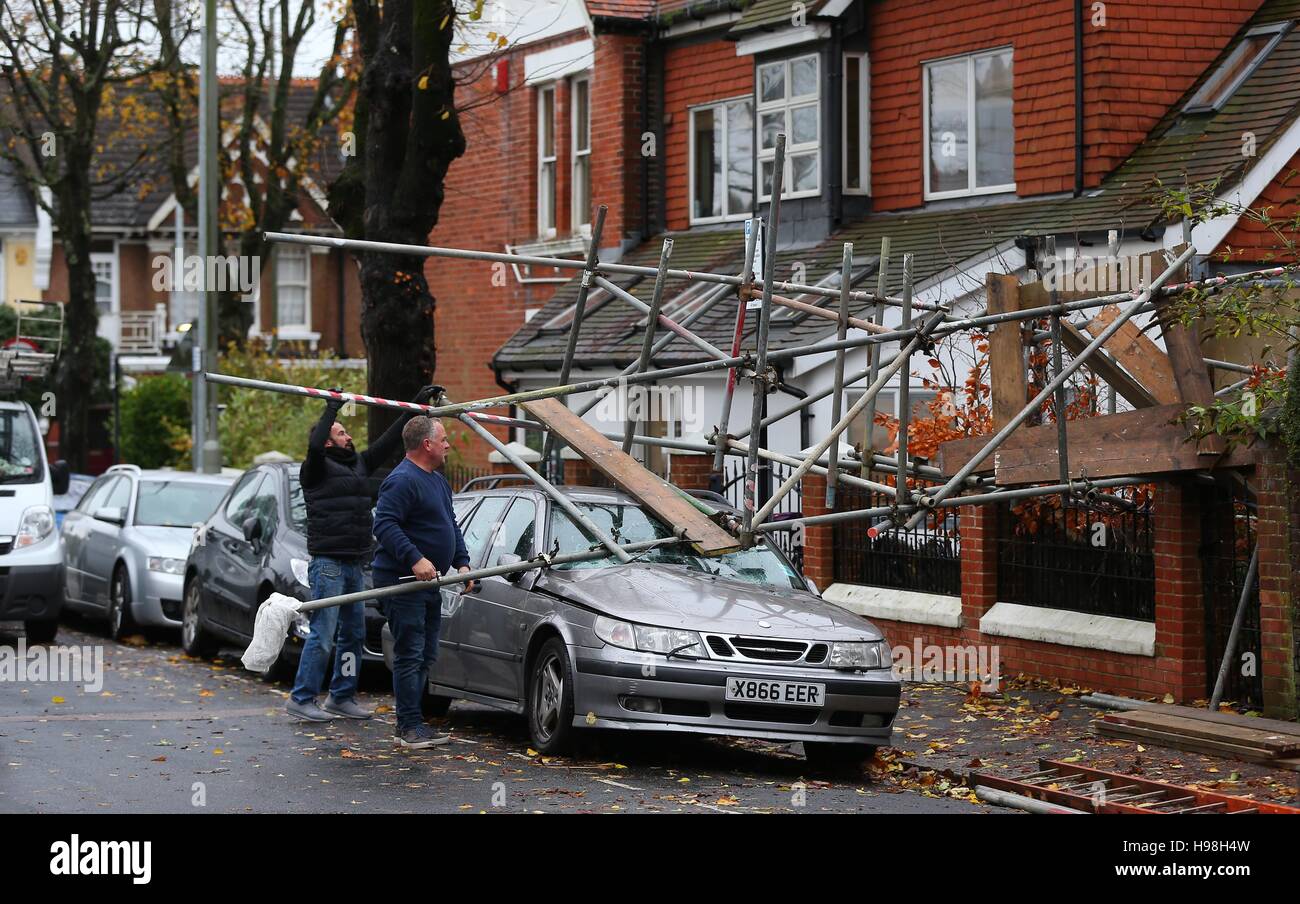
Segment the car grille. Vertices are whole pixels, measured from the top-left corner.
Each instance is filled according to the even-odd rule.
[[[794,662],[803,658],[810,646],[807,642],[782,640],[759,637],[746,637],[736,636],[728,639],[731,646],[743,658],[754,660],[774,662]]]
[[[816,722],[821,712],[820,708],[775,706],[763,704],[728,702],[724,706],[724,713],[727,718],[738,721],[757,722],[769,722],[789,724],[811,725]]]
[[[823,643],[819,643],[813,645],[805,658],[806,662],[812,664],[822,663],[826,660],[828,651],[828,645]]]
[[[0,555],[5,555],[11,552],[13,548],[13,539],[8,537],[0,539]]]
[[[720,657],[732,657],[735,655],[730,646],[724,638],[714,635],[707,636],[707,643],[714,654]]]

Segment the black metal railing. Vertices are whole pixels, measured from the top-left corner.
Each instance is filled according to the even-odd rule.
[[[745,459],[737,456],[728,456],[724,461],[724,479],[723,494],[731,505],[743,510],[744,502],[744,479]],[[757,493],[757,504],[761,505],[773,489],[785,481],[794,471],[794,467],[777,462],[760,460],[760,475]],[[785,530],[768,532],[768,537],[787,557],[802,575],[803,569],[803,555],[802,532]],[[802,514],[802,481],[791,492],[778,503],[771,516],[773,520],[798,517]]]
[[[1155,618],[1154,542],[1154,518],[1150,492],[1140,486],[1112,490],[1119,503],[1087,502],[1051,497],[998,505],[997,582],[998,601],[1149,621]]]
[[[883,530],[874,538],[867,532],[872,522],[868,520],[837,523],[833,530],[834,561],[833,572],[836,581],[956,596],[960,594],[961,575],[959,518],[955,509],[948,509],[927,519],[913,531]],[[860,488],[840,485],[836,490],[836,511],[859,510],[891,505],[892,496]],[[871,470],[868,475],[873,481],[892,485],[892,476]]]
[[[1201,555],[1205,621],[1207,696],[1212,693],[1228,637],[1240,599],[1256,537],[1256,502],[1243,484],[1225,484],[1204,488],[1201,497],[1202,538]],[[1223,699],[1255,706],[1263,705],[1261,654],[1259,580],[1252,585],[1233,658],[1226,675]]]

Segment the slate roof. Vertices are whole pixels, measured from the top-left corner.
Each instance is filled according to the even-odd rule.
[[[974,207],[875,214],[846,224],[815,247],[778,249],[776,273],[786,279],[795,261],[804,265],[808,284],[840,269],[843,242],[853,242],[858,262],[876,257],[882,236],[889,235],[892,249],[888,293],[897,295],[901,281],[901,253],[914,254],[914,280],[919,284],[1023,234],[1099,233],[1113,228],[1128,236],[1163,228],[1167,217],[1154,202],[1157,176],[1170,188],[1205,182],[1223,175],[1223,187],[1237,183],[1300,114],[1300,27],[1293,29],[1217,112],[1183,115],[1182,108],[1204,81],[1214,73],[1251,27],[1300,17],[1300,0],[1271,0],[1264,5],[1136,150],[1095,189],[1082,196],[1016,200]],[[640,312],[614,298],[587,316],[578,346],[577,362],[581,367],[625,366],[636,359],[641,343]],[[540,327],[575,301],[577,278],[562,286],[541,310],[498,351],[493,361],[498,370],[555,370],[561,363],[568,331],[545,331]],[[673,268],[739,273],[743,265],[743,223],[674,233]],[[835,332],[835,322],[811,317],[786,326],[774,320],[769,347],[773,349],[820,340]],[[695,331],[719,348],[729,351],[736,305],[724,301],[694,326]],[[684,342],[676,342],[654,359],[664,367],[701,360],[702,354]],[[627,254],[623,262],[655,267],[664,235],[656,236]],[[1242,134],[1248,130],[1256,135],[1256,156],[1242,157]],[[630,291],[648,304],[654,279],[645,278]],[[684,283],[669,281],[666,304]],[[874,275],[855,284],[855,288],[874,289]],[[753,348],[752,317],[745,347]],[[870,307],[863,302],[853,313],[862,315]]]
[[[23,181],[8,159],[0,157],[0,227],[25,227],[36,228],[36,210],[34,202]]]

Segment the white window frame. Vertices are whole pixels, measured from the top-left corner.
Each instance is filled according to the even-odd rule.
[[[1016,190],[1016,182],[993,186],[973,187],[977,175],[977,152],[976,141],[974,64],[977,59],[1007,53],[1012,55],[1012,70],[1014,78],[1014,52],[1012,46],[1004,46],[972,53],[922,61],[922,91],[921,95],[924,197],[926,201],[1012,192]],[[968,189],[932,192],[930,185],[930,134],[929,117],[930,73],[931,67],[964,59],[967,63],[967,121]],[[1014,110],[1013,106],[1013,177],[1014,173]]]
[[[1250,29],[1225,61],[1217,67],[1183,108],[1184,113],[1192,114],[1218,111],[1254,73],[1282,39],[1288,34],[1294,23],[1289,20],[1260,26]],[[1206,96],[1207,88],[1216,81],[1220,72],[1227,70],[1239,63],[1248,50],[1248,39],[1265,37],[1271,36],[1239,75],[1212,96]]]
[[[538,126],[537,139],[537,230],[539,237],[544,239],[556,237],[557,212],[548,206],[547,201],[548,192],[543,190],[544,175],[549,164],[552,183],[550,196],[558,198],[558,184],[557,157],[554,152],[557,148],[555,128],[556,94],[554,81],[546,84],[538,86],[536,120]],[[544,126],[549,129],[552,141],[553,151],[549,157],[544,154],[545,136]],[[549,92],[550,98],[551,120],[549,127],[545,125],[543,115],[546,108],[545,97]]]
[[[782,200],[821,196],[825,168],[822,153],[823,118],[821,87],[821,54],[815,52],[758,64],[755,69],[754,112],[755,140],[755,190],[758,203],[770,202],[771,196],[763,191],[762,168],[764,162],[775,160],[775,148],[765,150],[762,146],[762,115],[777,110],[786,111],[784,131],[787,136],[786,155],[782,183],[783,187]],[[818,182],[816,188],[797,192],[792,190],[792,155],[811,151],[817,152]],[[813,105],[817,110],[818,132],[816,141],[796,144],[789,141],[792,136],[791,107]],[[796,103],[790,95],[792,85],[791,68],[793,64],[806,59],[813,59],[817,66],[815,81],[818,89],[811,95],[800,96]],[[761,101],[761,70],[772,65],[784,65],[785,94],[779,101]]]
[[[311,269],[312,255],[307,247],[289,244],[284,244],[276,249],[274,256],[274,278],[276,282],[276,327],[277,337],[282,339],[305,338],[314,338],[311,329],[312,314]],[[304,323],[287,323],[282,319],[281,298],[281,290],[286,287],[301,287],[304,291]],[[281,278],[280,267],[287,251],[290,256],[302,255],[305,274],[302,282],[286,282]]]
[[[117,244],[114,240],[114,250],[110,252],[94,252],[89,255],[93,274],[95,264],[108,263],[111,271],[111,309],[107,312],[109,316],[121,314],[120,271]],[[99,278],[96,276],[96,284]]]
[[[730,104],[746,101],[750,103],[751,119],[755,119],[753,93],[688,107],[687,114],[688,144],[688,215],[691,226],[743,220],[753,215],[751,210],[731,212],[729,208],[729,185],[727,177],[727,167],[730,136],[727,108]],[[723,181],[722,190],[722,204],[723,212],[722,216],[697,217],[693,215],[695,198],[696,150],[694,120],[696,113],[712,109],[716,122],[720,119],[722,126]],[[755,187],[751,183],[751,197]],[[756,175],[751,171],[751,181]]]
[[[842,194],[867,197],[871,194],[870,149],[870,75],[869,54],[863,51],[843,53],[841,87],[841,132],[842,136],[841,159],[841,180]],[[856,60],[859,67],[859,79],[862,107],[859,120],[859,170],[861,176],[862,188],[848,189],[848,94],[844,87],[847,83],[848,60]]]
[[[570,169],[571,219],[574,233],[586,236],[591,235],[591,136],[592,110],[591,77],[589,72],[571,78],[570,85],[571,165]],[[585,85],[587,94],[587,148],[579,151],[578,144],[579,129],[577,95],[579,85]],[[579,186],[581,181],[578,176],[578,164],[580,158],[585,158],[587,170],[585,203],[579,203]]]

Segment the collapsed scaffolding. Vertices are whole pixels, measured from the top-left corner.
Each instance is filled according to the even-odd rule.
[[[598,253],[607,208],[597,208],[585,260],[267,232],[270,242],[325,246],[357,253],[390,253],[580,271],[581,277],[557,383],[550,387],[455,403],[441,396],[431,405],[206,373],[208,382],[458,418],[580,523],[605,553],[624,563],[630,557],[616,539],[598,530],[564,494],[484,426],[490,424],[542,432],[543,460],[558,464],[565,444],[676,530],[676,538],[706,555],[754,546],[767,533],[851,521],[870,520],[869,532],[910,531],[936,510],[1055,495],[1095,503],[1104,490],[1149,483],[1154,473],[1190,471],[1207,477],[1212,467],[1241,464],[1219,440],[1190,441],[1187,429],[1173,424],[1173,415],[1245,386],[1246,379],[1214,392],[1207,368],[1250,372],[1248,367],[1202,358],[1197,338],[1170,313],[1169,302],[1186,293],[1212,295],[1237,286],[1272,285],[1296,264],[1194,281],[1185,275],[1195,250],[1191,244],[1161,260],[1162,272],[1136,290],[1078,298],[1050,289],[1026,307],[1019,303],[1015,276],[990,274],[985,310],[962,317],[950,305],[914,299],[913,256],[901,254],[901,294],[885,294],[892,247],[882,238],[875,292],[852,288],[855,247],[844,243],[838,287],[775,280],[785,141],[777,138],[769,219],[747,221],[743,267],[739,275],[670,268],[674,239],[664,237],[657,267],[600,261]],[[945,335],[988,330],[1003,352],[993,360],[994,431],[944,445],[941,468],[908,454],[911,406],[908,394],[912,360]],[[612,391],[726,369],[727,384],[714,429],[704,443],[637,434],[630,415],[622,431],[601,433],[581,419]],[[590,293],[595,286],[644,314],[647,327],[637,359],[616,376],[570,382]],[[743,504],[738,518],[672,488],[629,455],[636,444],[713,455],[713,472],[720,475],[726,455],[745,458]],[[772,512],[809,472],[826,477],[827,508],[833,508],[836,485],[867,489],[892,500],[888,505],[776,520]],[[1153,312],[1164,334],[1172,382],[1155,393],[1135,375],[1134,356],[1111,355],[1116,339],[1134,333],[1133,317]],[[834,355],[832,385],[765,417],[763,399],[776,388],[775,363],[830,353]],[[759,447],[762,428],[811,407],[830,396],[833,427],[801,457]],[[883,455],[866,443],[857,458],[843,457],[838,440],[859,416],[874,424],[879,393],[898,376],[896,453]],[[1064,415],[1066,384],[1085,366],[1139,407],[1072,421]],[[769,350],[774,306],[836,322],[835,339]],[[1147,441],[1151,454],[1092,473],[1073,449],[1091,443]],[[730,350],[719,349],[691,328],[728,298],[736,302],[735,326]],[[661,311],[668,281],[715,284],[680,323]],[[1027,403],[1022,348],[1050,342],[1050,377]],[[654,369],[655,356],[680,339],[704,354],[701,362]],[[794,469],[765,501],[758,498],[760,460],[787,464]],[[748,427],[730,431],[736,385],[743,378],[754,387]],[[617,276],[655,277],[649,304],[610,280]],[[1066,316],[1101,308],[1106,315],[1089,324],[1090,340]],[[1005,480],[1001,459],[985,464],[1001,451],[1019,453],[1022,467]],[[867,347],[868,367],[845,374],[846,351]],[[1025,427],[1050,399],[1057,414],[1053,425]],[[758,314],[753,350],[742,348],[749,311]],[[837,299],[837,312],[796,300],[794,295]],[[486,409],[519,405],[529,417],[487,414]],[[861,397],[845,409],[845,390],[866,381]],[[511,566],[516,571],[549,566],[549,556]],[[900,327],[884,327],[884,310],[900,309]],[[568,396],[590,392],[596,395],[571,411]],[[866,478],[871,470],[895,476],[893,486]],[[1047,318],[1049,330],[1036,332],[1021,327]],[[850,316],[853,304],[871,306],[867,317]],[[895,342],[899,349],[886,358],[883,348]],[[761,246],[761,274],[754,266]]]

